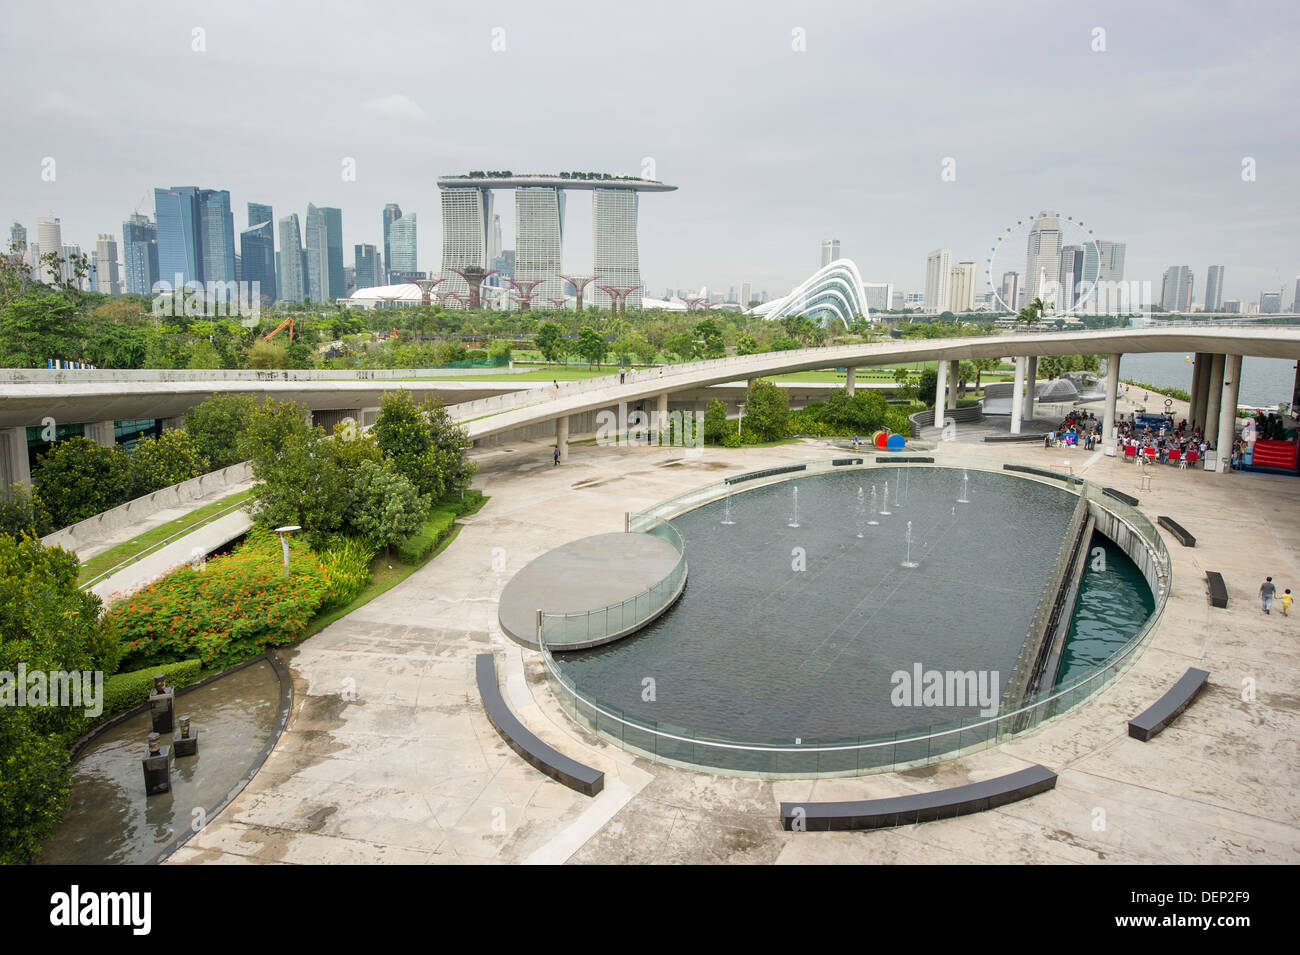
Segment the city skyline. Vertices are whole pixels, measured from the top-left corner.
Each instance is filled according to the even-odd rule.
[[[1233,18],[1204,5],[1180,5],[1177,20],[1111,3],[1050,18],[1025,17],[1023,3],[946,12],[953,29],[934,32],[927,11],[795,10],[761,3],[743,20],[717,12],[695,16],[690,44],[711,54],[686,76],[664,69],[643,50],[682,41],[653,21],[635,50],[606,42],[631,24],[630,14],[568,5],[542,12],[521,5],[500,10],[505,47],[494,51],[490,24],[465,11],[411,11],[409,30],[429,26],[433,56],[389,63],[382,78],[361,84],[322,76],[317,94],[335,105],[328,130],[289,109],[272,124],[247,114],[252,81],[287,88],[324,55],[377,48],[389,31],[358,16],[308,47],[285,30],[252,29],[248,13],[167,11],[138,25],[109,12],[14,9],[6,39],[4,106],[13,126],[0,160],[7,187],[0,213],[31,228],[38,217],[60,216],[68,240],[90,249],[100,233],[117,232],[149,191],[163,183],[200,182],[231,192],[233,206],[257,200],[304,215],[308,202],[343,210],[342,248],[382,243],[381,210],[390,201],[419,214],[420,269],[438,271],[437,175],[477,168],[585,168],[642,176],[647,162],[682,191],[641,209],[640,272],[648,287],[725,287],[742,282],[780,293],[808,277],[809,248],[834,235],[868,279],[921,290],[925,252],[942,244],[979,262],[1004,224],[1046,207],[1067,211],[1129,246],[1128,278],[1158,283],[1169,261],[1226,265],[1224,299],[1254,299],[1260,290],[1294,284],[1300,264],[1300,187],[1288,173],[1300,158],[1296,135],[1274,121],[1297,91],[1284,55],[1300,32],[1282,4],[1254,8],[1251,18]],[[97,69],[94,108],[77,94],[118,41],[159,51],[157,68],[169,79],[142,98],[127,75]],[[781,111],[797,114],[801,128],[836,125],[841,102],[869,95],[876,111],[871,133],[783,140],[769,135]],[[1028,143],[1014,115],[1051,114],[1060,94],[1078,90],[1078,113],[1095,119],[1079,159],[1065,130]],[[997,35],[1004,46],[1052,49],[1057,60],[1047,80],[1025,89],[1017,57],[972,56],[982,35]],[[584,91],[544,115],[503,104],[541,68],[554,73],[554,86]],[[238,129],[260,144],[247,160],[211,148],[212,128]],[[591,239],[578,230],[565,243],[565,270],[589,267]],[[468,72],[484,78],[474,103],[439,93]],[[593,119],[620,113],[631,90],[637,119],[594,134]],[[584,48],[581,68],[541,52],[560,41]],[[944,114],[970,118],[938,129],[919,121],[942,102]],[[591,197],[574,195],[565,216],[586,222]],[[626,73],[627,82],[588,83],[592,67]],[[514,248],[514,216],[503,202],[504,246]],[[473,123],[487,102],[504,122]],[[293,7],[264,14],[287,22],[302,13]],[[856,54],[869,39],[876,53],[866,61]],[[266,162],[265,153],[296,157],[291,162]]]

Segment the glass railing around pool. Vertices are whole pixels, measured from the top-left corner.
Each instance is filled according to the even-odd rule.
[[[666,576],[638,594],[601,608],[573,613],[539,613],[539,645],[557,650],[573,650],[595,646],[631,632],[659,615],[680,594],[687,572],[687,565],[682,537],[669,521],[659,521],[634,531],[651,534],[665,540],[677,550],[678,558]]]
[[[1163,614],[1169,592],[1170,557],[1156,528],[1137,508],[1104,494],[1099,486],[1088,482],[1063,486],[1107,510],[1143,540],[1151,562],[1155,608],[1135,635],[1100,664],[1067,682],[1029,697],[1015,710],[986,717],[978,716],[932,723],[901,732],[831,740],[797,739],[754,741],[733,740],[635,716],[573,683],[551,652],[562,647],[548,636],[541,645],[548,680],[561,707],[576,721],[632,750],[667,761],[744,774],[829,776],[867,773],[906,768],[992,746],[1068,711],[1125,673],[1149,642]],[[629,518],[630,529],[671,528],[666,517],[740,490],[722,481],[677,496]],[[889,468],[884,464],[835,469],[829,461],[809,463],[807,471],[757,480],[743,488],[834,470]],[[965,461],[970,470],[998,471],[998,465],[984,458]],[[955,457],[942,466],[962,468],[963,463]],[[1018,474],[1023,479],[1036,480],[1033,475]]]

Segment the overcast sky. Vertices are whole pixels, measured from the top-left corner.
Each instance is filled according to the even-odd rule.
[[[259,2],[53,4],[2,0],[5,25],[0,37],[0,95],[6,127],[0,144],[1,216],[25,224],[34,242],[38,215],[60,216],[64,238],[89,251],[100,231],[121,235],[121,221],[135,209],[152,215],[154,186],[190,185],[231,190],[237,231],[246,227],[248,201],[272,203],[277,217],[315,205],[342,207],[346,265],[357,242],[381,243],[381,207],[392,200],[419,217],[419,267],[439,269],[440,229],[436,176],[476,169],[551,172],[573,169],[640,174],[646,161],[679,191],[641,197],[640,266],[648,289],[740,286],[781,294],[818,267],[820,240],[834,236],[868,279],[921,291],[927,252],[941,246],[983,263],[995,238],[1018,220],[1049,208],[1085,221],[1097,237],[1127,242],[1127,278],[1158,280],[1169,264],[1191,265],[1199,301],[1208,264],[1226,265],[1225,297],[1256,299],[1262,288],[1293,287],[1300,270],[1300,4],[1293,2],[1028,2],[637,2],[311,3]],[[569,193],[564,264],[575,271],[590,270],[590,193]],[[496,193],[508,248],[513,242],[513,194]],[[355,159],[356,181],[342,181],[344,159]],[[945,157],[955,160],[955,182],[941,179]],[[54,182],[41,178],[45,156],[55,159]],[[1243,181],[1244,158],[1254,159],[1255,181]]]

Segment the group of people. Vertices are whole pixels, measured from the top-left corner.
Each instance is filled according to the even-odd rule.
[[[1093,450],[1101,440],[1100,424],[1092,413],[1072,410],[1054,432],[1049,432],[1044,439],[1044,447],[1081,447],[1085,450]]]
[[[1270,575],[1261,586],[1259,594],[1261,599],[1262,611],[1269,615],[1275,598],[1277,589]],[[1282,615],[1289,616],[1289,610],[1293,599],[1291,589],[1286,588],[1278,601],[1280,603]]]

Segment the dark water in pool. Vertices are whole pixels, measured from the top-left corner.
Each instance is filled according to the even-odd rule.
[[[280,701],[280,682],[270,664],[262,660],[176,698],[177,716],[188,715],[199,732],[199,753],[172,761],[172,792],[146,797],[141,763],[151,726],[148,713],[139,714],[106,731],[87,746],[73,766],[71,792],[62,823],[34,860],[39,863],[88,865],[145,863],[204,816],[194,813],[215,807],[251,766],[273,729]]]
[[[684,538],[689,569],[688,587],[675,609],[637,635],[594,650],[556,655],[560,667],[583,692],[639,721],[725,739],[778,743],[843,740],[924,728],[978,715],[979,706],[895,706],[891,700],[895,670],[976,670],[997,674],[1000,697],[1038,603],[1077,498],[1060,488],[998,473],[969,472],[971,504],[959,504],[962,471],[913,467],[833,473],[735,493],[730,504],[734,526],[722,526],[722,500],[673,519]],[[872,483],[880,492],[888,478],[892,515],[858,531],[857,489],[862,486],[869,510]],[[915,569],[903,568],[907,522],[913,523]],[[798,528],[791,528],[794,488],[798,488]],[[903,506],[895,506],[899,473],[905,482]]]
[[[1103,549],[1104,565],[1094,566],[1094,560],[1089,560],[1080,583],[1080,590],[1062,654],[1056,683],[1059,687],[1093,672],[1135,635],[1154,608],[1155,601],[1148,585],[1137,566],[1122,550],[1103,535],[1095,534],[1089,547]]]

